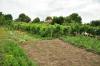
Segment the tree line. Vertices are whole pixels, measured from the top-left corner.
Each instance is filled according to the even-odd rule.
[[[61,25],[65,23],[75,23],[82,24],[82,19],[80,15],[76,13],[73,13],[68,16],[65,17],[61,16],[56,16],[50,17],[52,16],[47,16],[44,21],[41,21],[39,17],[37,17],[32,20],[31,19],[29,16],[23,13],[19,14],[18,18],[14,20],[13,19],[12,15],[10,14],[3,14],[1,11],[0,14],[0,25],[6,24],[10,24],[12,21],[16,22],[20,22],[33,23],[37,23],[46,22],[52,24],[60,24]],[[89,25],[94,26],[100,26],[100,20],[92,20],[89,24],[88,22]]]

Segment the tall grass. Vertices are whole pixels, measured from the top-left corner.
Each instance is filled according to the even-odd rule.
[[[61,39],[74,45],[79,47],[83,47],[90,51],[93,51],[100,54],[100,40],[98,40],[95,38],[88,37],[84,36],[63,36],[65,37],[61,37]]]
[[[9,30],[4,27],[0,27],[0,66],[37,66],[37,64],[30,61],[30,59],[28,59],[28,58],[25,54],[23,50],[21,48],[19,44],[17,44],[17,42],[13,39],[15,38],[20,40],[17,41],[21,41],[21,39],[22,39],[26,40],[23,38],[31,39],[31,37],[28,38],[28,35],[22,36],[22,34],[18,34],[18,33],[13,31],[13,32]],[[10,36],[10,31],[12,33]]]
[[[37,66],[36,63],[32,63],[25,54],[23,50],[18,46],[19,45],[14,42],[15,41],[9,40],[0,40],[0,66]]]

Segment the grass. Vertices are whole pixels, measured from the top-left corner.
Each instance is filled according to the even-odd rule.
[[[2,56],[1,54],[0,66],[37,66],[36,63],[32,63],[25,54],[23,50],[18,46],[19,45],[14,42],[15,41],[9,40],[0,40],[0,49]]]
[[[41,40],[49,39],[53,39],[53,36],[52,38],[48,37],[41,37],[41,36],[30,33],[23,31],[17,30],[19,31],[15,30],[12,30],[14,29],[10,30],[9,29],[2,27],[0,27],[0,66],[36,66],[38,65],[34,62],[30,61],[30,59],[26,56],[24,51],[20,48],[20,44],[23,42],[28,41],[32,41],[30,40],[34,41]],[[83,47],[87,49],[88,50],[90,50],[100,54],[100,40],[98,40],[94,38],[83,36],[63,36],[59,38],[67,42],[69,42],[69,43],[79,47]]]
[[[37,65],[35,61],[33,62],[29,60],[31,59],[28,58],[23,50],[24,49],[21,49],[20,45],[24,43],[21,42],[30,41],[35,41],[39,40],[52,39],[49,37],[42,37],[38,35],[36,35],[23,31],[10,29],[10,31],[8,28],[4,27],[0,27],[0,66],[37,66],[38,64]]]
[[[50,37],[41,37],[40,35],[36,35],[36,34],[29,33],[26,31],[22,31],[16,30],[18,31],[14,30],[12,31],[8,31],[9,35],[8,37],[13,40],[19,43],[21,43],[27,41],[35,41],[48,39],[54,39]]]
[[[33,40],[31,41],[42,40],[39,38],[41,37],[37,35],[33,35],[26,32],[21,31],[17,31],[13,30],[15,31],[9,31],[9,35],[11,39],[16,41],[19,42],[24,42],[30,40],[30,41]]]
[[[37,66],[36,62],[32,62],[26,55],[24,51],[21,49],[20,44],[17,44],[23,40],[28,40],[32,39],[35,40],[39,40],[35,38],[30,36],[29,34],[24,33],[16,31],[12,31],[2,27],[0,27],[0,66]]]
[[[94,38],[83,36],[64,36],[59,39],[61,39],[74,45],[80,47],[82,47],[88,50],[89,51],[93,51],[100,54],[100,40],[98,40]]]

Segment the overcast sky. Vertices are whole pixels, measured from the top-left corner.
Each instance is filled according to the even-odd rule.
[[[14,18],[17,18],[20,13],[24,13],[26,14],[33,19],[35,17],[41,17],[39,18],[43,19],[47,16],[67,16],[72,13],[78,13],[81,17],[82,15],[83,21],[84,22],[88,22],[92,20],[99,19],[100,19],[100,0],[0,0],[0,11],[1,11],[6,14],[10,13],[11,14],[12,14]]]

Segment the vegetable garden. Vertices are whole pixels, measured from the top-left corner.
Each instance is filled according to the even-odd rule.
[[[65,36],[68,35],[83,35],[81,34],[85,32],[89,34],[90,37],[91,35],[94,36],[100,36],[100,27],[95,27],[87,25],[81,25],[83,24],[78,25],[80,24],[75,24],[61,25],[57,24],[53,25],[49,24],[43,24],[39,23],[41,24],[35,23],[36,24],[26,23],[21,22],[17,23],[14,23],[13,26],[14,29],[19,29],[27,31],[34,34],[37,34],[43,37],[57,37],[65,35]]]

